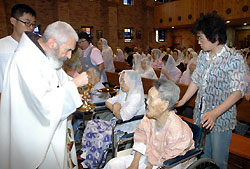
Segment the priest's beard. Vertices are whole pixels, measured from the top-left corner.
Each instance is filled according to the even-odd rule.
[[[52,67],[53,68],[57,70],[61,68],[62,68],[63,62],[68,59],[63,57],[61,58],[58,57],[59,53],[59,48],[55,48],[57,49],[53,49],[50,51],[45,51],[45,53],[48,58],[49,62]]]

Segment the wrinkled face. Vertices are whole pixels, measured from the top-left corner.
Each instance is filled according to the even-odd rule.
[[[124,78],[125,74],[125,72],[123,72],[121,76],[120,84],[121,88],[122,91],[128,93],[129,92],[129,88],[125,82]]]
[[[178,54],[175,50],[172,55],[175,61],[177,61],[178,57]]]
[[[99,79],[95,74],[93,71],[87,71],[88,79],[88,80],[92,85],[93,87],[99,80]]]
[[[102,50],[102,41],[100,39],[97,43],[97,47],[101,52]]]
[[[12,16],[10,20],[13,27],[14,32],[16,32],[20,37],[24,31],[33,32],[36,26],[36,18],[30,14],[26,13],[24,13],[23,16],[22,16],[18,18],[13,18]]]
[[[89,43],[86,39],[82,38],[83,39],[79,39],[78,44],[79,47],[83,50],[87,49],[89,45]]]
[[[58,45],[55,40],[54,44],[55,42],[56,44],[54,45],[55,47],[49,50],[45,51],[47,58],[48,56],[49,61],[51,64],[53,68],[58,69],[62,67],[64,61],[71,58],[72,51],[74,50],[76,42],[72,37],[69,37],[67,42],[60,45]]]
[[[198,31],[197,36],[198,43],[202,49],[206,52],[208,52],[215,48],[218,44],[217,40],[215,43],[213,43],[207,39],[204,33],[200,32],[199,33]]]
[[[141,66],[143,70],[146,70],[147,68],[146,60],[142,60],[141,62]]]
[[[196,65],[192,63],[192,64],[189,65],[190,73],[191,75],[193,73],[196,67]]]
[[[159,119],[161,117],[162,113],[168,109],[168,101],[161,100],[161,99],[158,94],[159,94],[156,88],[154,87],[153,87],[149,90],[148,95],[147,102],[148,106],[148,110],[146,115],[147,115],[148,118]]]
[[[65,58],[70,59],[72,54],[72,52],[75,48],[76,42],[73,37],[69,37],[68,41],[67,42],[60,45],[59,48],[59,53],[58,57],[61,58]]]

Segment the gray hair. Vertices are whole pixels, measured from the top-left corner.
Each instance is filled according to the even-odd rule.
[[[99,78],[101,78],[101,74],[99,70],[96,68],[92,67],[88,69],[87,72],[92,72]]]
[[[78,36],[74,29],[68,23],[60,21],[57,21],[47,26],[43,35],[44,42],[47,42],[50,38],[54,38],[59,45],[60,45],[67,42],[69,38],[70,37],[71,37],[76,41],[78,41]]]
[[[169,80],[161,79],[159,79],[155,81],[153,85],[156,89],[158,91],[159,97],[163,100],[169,101],[169,110],[173,110],[174,109],[174,105],[178,102],[180,93],[180,89],[176,84]]]

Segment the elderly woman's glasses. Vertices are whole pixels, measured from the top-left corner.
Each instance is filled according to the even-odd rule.
[[[28,27],[32,26],[33,28],[37,27],[37,24],[36,23],[32,23],[29,21],[23,21],[17,18],[15,18],[16,20],[22,22],[23,23]]]

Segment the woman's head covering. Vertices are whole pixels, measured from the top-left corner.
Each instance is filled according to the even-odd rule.
[[[117,53],[116,60],[122,62],[124,62],[124,55],[122,50],[121,49],[117,49]]]
[[[141,67],[142,72],[140,73],[141,77],[147,78],[158,79],[156,74],[154,70],[151,65],[151,61],[147,58],[142,58],[141,61],[141,63],[145,61],[146,63],[146,70],[145,70]]]
[[[191,48],[188,48],[187,51],[190,53],[195,51]]]
[[[107,50],[105,49],[109,48],[107,40],[103,38],[100,38],[100,39],[102,43],[102,50]]]
[[[121,77],[123,73],[125,73],[124,78],[125,83],[129,88],[128,96],[127,97],[127,101],[129,102],[130,100],[133,101],[133,95],[137,94],[138,95],[139,95],[142,103],[144,104],[144,91],[141,79],[141,77],[138,73],[133,70],[123,70],[119,78],[119,84],[121,81]],[[120,88],[119,94],[124,93]]]
[[[187,66],[187,68],[185,72],[184,71],[182,78],[181,76],[180,83],[182,83],[188,85],[189,85],[191,78],[190,65],[193,64],[197,65],[197,59],[195,56],[194,58],[190,60]]]
[[[135,70],[138,74],[139,72],[139,74],[143,71],[141,67],[141,63],[142,55],[140,55],[140,54],[136,52],[137,53],[133,54],[133,67],[132,65],[133,70]]]
[[[113,62],[113,52],[110,46],[108,46],[108,43],[106,39],[102,38],[100,38],[100,39],[102,43],[102,54],[104,62],[104,70],[110,72],[114,72],[115,70],[115,68]]]
[[[152,53],[154,53],[155,59],[154,60],[160,59],[162,53],[160,49],[152,49]]]
[[[182,53],[180,50],[177,50],[178,54],[178,59],[176,61],[176,66],[178,66],[181,62],[183,58]]]
[[[181,75],[181,71],[176,67],[176,64],[174,59],[171,54],[170,56],[169,54],[168,59],[165,65],[164,66],[164,62],[162,65],[162,69],[167,70],[168,73],[174,80],[176,84],[179,80]],[[161,75],[161,77],[164,76],[165,78],[165,75]]]
[[[152,62],[151,60],[152,66],[154,68],[161,68],[162,65],[161,56],[162,53],[160,49],[152,49],[152,53],[153,53],[155,58],[152,58]]]
[[[197,58],[198,54],[194,51],[189,53],[191,54],[193,58]]]

